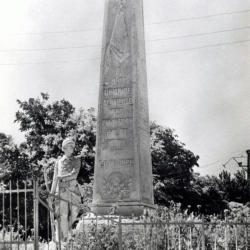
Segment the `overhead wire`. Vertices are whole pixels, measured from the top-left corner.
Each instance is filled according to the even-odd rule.
[[[249,40],[245,40],[233,42],[227,43],[214,44],[205,46],[191,48],[174,50],[163,51],[148,53],[146,55],[166,54],[167,53],[179,52],[193,50],[208,48],[216,47],[219,46],[236,44],[240,43],[249,42],[250,40],[249,38]],[[45,62],[41,62],[23,63],[1,63],[0,66],[9,65],[15,65],[40,64],[57,63],[63,63],[80,62],[85,61],[100,60],[100,58],[91,59],[91,58],[89,59],[77,60],[67,61],[63,61]]]
[[[195,20],[207,18],[219,16],[235,14],[249,12],[250,10],[240,10],[242,11],[229,12],[225,13],[221,13],[210,15],[198,17],[186,18],[172,20],[166,21],[156,22],[145,24],[148,25],[152,25],[165,23],[169,23],[182,21]]]
[[[165,51],[155,52],[145,54],[147,55],[164,54],[168,53],[179,52],[193,50],[207,48],[220,46],[227,45],[237,44],[240,43],[249,42],[250,40],[241,40],[243,41],[239,41],[227,43],[223,43],[211,45],[204,46],[198,47],[196,47],[184,49],[173,50]],[[0,66],[9,65],[21,65],[36,64],[40,64],[57,63],[65,63],[78,62],[92,60],[100,60],[100,58],[96,58],[94,59],[89,59],[77,60],[61,61],[41,62],[23,63],[15,63],[5,64],[7,63],[0,64]]]
[[[231,153],[231,154],[216,161],[207,165],[200,167],[198,168],[200,169],[213,165],[227,159],[232,156],[236,154],[236,153],[238,154],[242,154],[244,151],[243,150],[248,147],[250,147],[250,144],[247,145],[240,150],[236,151],[237,152]]]
[[[4,64],[0,64],[0,66],[4,66],[19,65],[30,65],[35,64],[33,65],[38,64],[46,64],[61,63],[73,63],[77,62],[90,61],[100,60],[100,58],[95,58],[97,59],[89,59],[77,60],[59,61],[55,61],[39,62],[34,62],[28,63],[30,62],[24,63],[18,63]]]
[[[40,35],[47,34],[53,34],[70,33],[75,33],[80,32],[93,31],[102,30],[102,28],[93,28],[95,29],[90,29],[74,30],[58,31],[53,31],[39,32],[35,32],[19,33],[5,34],[1,34],[0,36],[13,36],[17,35],[15,36],[22,35],[38,35],[42,34]]]
[[[224,43],[217,44],[204,46],[198,47],[189,48],[183,49],[173,50],[163,51],[157,52],[147,53],[147,55],[162,54],[175,52],[179,52],[193,50],[207,48],[220,46],[227,45],[236,44],[240,43],[249,42],[250,40],[250,39],[246,39],[248,40],[243,40],[234,42]]]
[[[48,48],[30,49],[14,49],[4,50],[0,50],[0,52],[16,52],[35,51],[39,51],[56,50],[75,49],[84,48],[99,47],[102,45],[83,45],[79,46],[61,47]],[[203,33],[187,35],[175,37],[170,37],[166,38],[156,39],[146,40],[146,42],[160,41],[163,40],[177,39],[184,38],[200,36],[205,35],[223,33],[228,32],[245,29],[249,29],[250,27],[250,26],[246,26],[246,27],[235,28],[231,29],[218,31]]]
[[[0,52],[15,52],[30,51],[39,51],[54,50],[58,50],[73,49],[86,48],[95,47],[99,47],[102,45],[83,45],[81,46],[64,47],[50,48],[32,49],[22,49],[0,50]]]
[[[214,14],[205,16],[196,17],[184,18],[157,22],[147,23],[144,25],[152,25],[168,23],[183,21],[194,20],[208,18],[220,16],[237,14],[242,13],[250,12],[250,10],[242,10],[240,11],[230,12]],[[89,31],[93,31],[102,30],[102,28],[95,28],[91,29],[87,29],[73,30],[59,31],[55,31],[37,32],[31,32],[21,33],[5,34],[1,34],[1,36],[5,36],[22,35],[29,35],[48,34],[52,34],[69,33],[84,32]]]
[[[240,150],[237,151],[223,158],[222,158],[219,160],[210,164],[200,167],[197,168],[200,169],[213,165],[222,161],[223,160],[227,159],[233,155],[238,154],[242,154],[244,149],[250,146],[250,144],[247,145]],[[161,176],[163,175],[167,177],[175,179],[175,178],[179,178],[185,176],[186,176],[186,174],[190,173],[189,171],[185,171],[181,173],[176,175],[175,174],[160,174]],[[213,174],[217,173],[217,172],[222,170],[224,168],[221,166],[219,167],[217,167],[217,169],[213,171]],[[176,176],[173,176],[171,175],[175,175]],[[157,175],[156,173],[155,175]]]
[[[208,45],[197,47],[190,48],[186,48],[174,50],[163,51],[147,53],[147,55],[163,54],[168,53],[178,52],[185,51],[200,49],[226,45],[237,44],[241,43],[248,42],[250,41],[249,39],[244,40],[224,43],[223,43]],[[82,45],[82,46],[50,48],[32,49],[20,49],[0,50],[0,52],[10,52],[41,51],[58,50],[73,49],[88,48],[95,47],[99,47],[102,45]],[[176,37],[171,37],[159,39],[155,39],[147,40],[147,42],[158,41],[162,40],[177,39],[182,38],[199,36],[211,34],[222,33],[239,30],[246,29],[250,28],[250,26],[245,26],[247,27],[242,27],[225,30],[208,32],[204,33],[195,34],[187,35]],[[68,63],[85,61],[92,60],[100,60],[99,58],[93,59],[89,58],[91,59],[75,60],[68,60],[62,61],[46,62],[14,63],[4,64],[6,63],[0,64],[1,65],[23,65],[38,64],[59,63]],[[195,19],[206,18],[216,16],[234,14],[238,13],[249,12],[250,10],[244,10],[242,11],[233,12],[227,13],[223,13],[211,15],[209,16],[197,17],[185,19],[172,20],[171,22],[174,21],[181,21]],[[69,31],[59,31],[57,32],[44,32],[47,33],[64,33],[69,32]],[[96,29],[86,29],[81,31],[94,30],[98,30]],[[81,30],[72,30],[74,31],[70,31],[71,32],[77,32]],[[31,33],[34,34],[39,34],[37,33]],[[169,22],[171,21],[166,21]]]
[[[167,40],[176,39],[192,37],[205,35],[214,34],[223,33],[227,32],[240,30],[245,29],[249,29],[250,27],[250,26],[246,26],[246,27],[235,28],[226,30],[216,31],[204,33],[195,34],[180,36],[174,37],[162,38],[156,39],[146,40],[146,42],[157,41]]]

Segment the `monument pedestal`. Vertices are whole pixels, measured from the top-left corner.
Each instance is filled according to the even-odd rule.
[[[98,112],[97,121],[97,135],[94,179],[93,202],[91,208],[99,214],[108,214],[108,209],[118,201],[122,201],[119,205],[118,214],[128,216],[133,214],[138,216],[146,207],[150,208],[154,207],[152,176],[152,169],[150,143],[150,134],[148,104],[145,45],[143,15],[143,0],[106,0],[105,6],[104,25],[104,30],[102,50],[100,87]]]
[[[154,205],[150,205],[145,203],[139,202],[117,202],[119,203],[114,203],[119,206],[118,207],[116,211],[116,215],[129,216],[134,215],[135,217],[140,216],[143,212],[144,209],[156,209],[156,206]],[[101,203],[95,204],[91,203],[93,204],[90,204],[90,207],[93,212],[99,215],[105,215],[109,214],[110,209],[114,204],[105,203]]]

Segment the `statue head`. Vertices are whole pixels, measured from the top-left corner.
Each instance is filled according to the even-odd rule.
[[[63,141],[62,145],[62,149],[66,156],[67,157],[71,157],[73,153],[75,145],[75,141],[71,138],[67,138]]]

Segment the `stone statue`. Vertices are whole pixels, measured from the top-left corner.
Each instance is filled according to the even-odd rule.
[[[79,205],[81,201],[81,192],[80,188],[76,179],[78,175],[80,168],[80,159],[73,156],[74,146],[75,148],[75,144],[74,139],[68,138],[63,141],[62,145],[62,149],[65,155],[61,159],[56,162],[54,172],[53,180],[52,184],[51,193],[56,195],[65,200],[56,199],[55,204],[56,214],[60,217],[61,221],[61,230],[64,240],[68,239],[67,238],[69,229],[72,227],[72,223],[76,220],[78,213],[78,206],[73,205],[69,203]],[[57,227],[56,229],[57,233],[59,232]]]

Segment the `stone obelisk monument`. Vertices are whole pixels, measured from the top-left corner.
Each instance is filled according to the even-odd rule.
[[[153,207],[152,165],[151,161],[148,101],[145,46],[143,14],[143,0],[106,0],[105,6],[104,25],[104,31],[102,48],[101,71],[98,114],[97,137],[94,180],[94,187],[93,202],[91,205],[92,210],[100,214],[108,214],[108,209],[119,200],[119,207],[116,214],[125,215],[137,215],[141,213],[143,208],[149,207]]]

